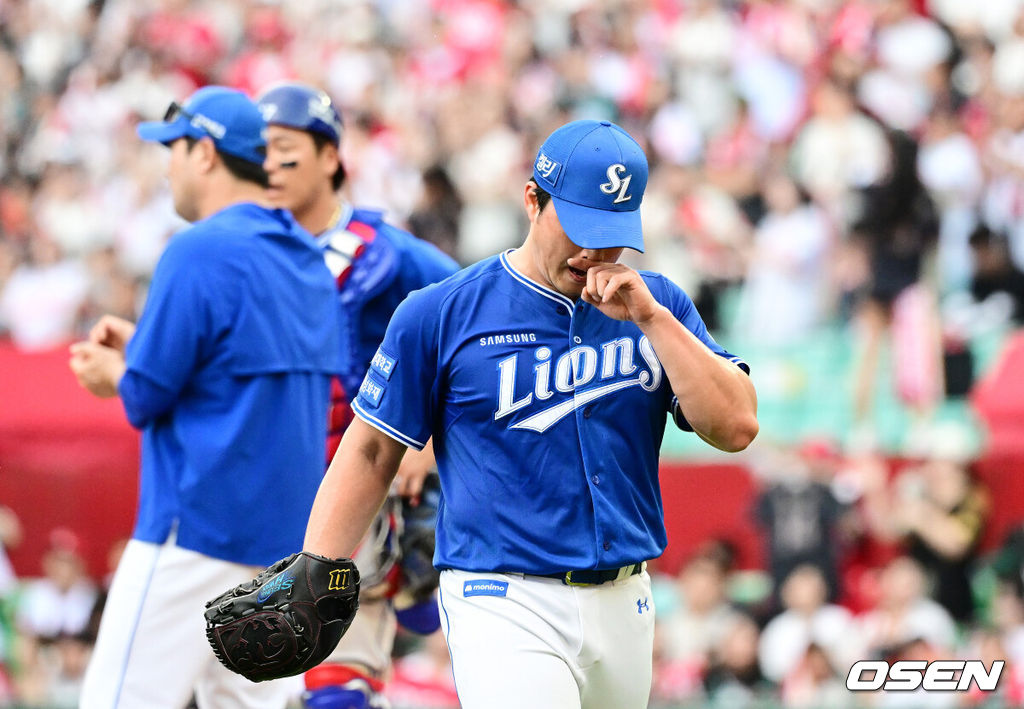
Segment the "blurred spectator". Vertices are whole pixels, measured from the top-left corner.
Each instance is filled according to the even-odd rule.
[[[44,576],[28,585],[21,597],[17,616],[19,631],[27,637],[43,641],[52,641],[63,635],[76,635],[86,630],[97,592],[95,586],[86,575],[84,561],[80,553],[80,541],[75,533],[65,528],[56,528],[50,534],[50,544],[42,560]]]
[[[769,157],[769,149],[762,137],[757,134],[746,103],[741,102],[732,123],[709,138],[704,165],[706,179],[712,184],[726,192],[736,200],[748,221],[756,225],[764,215],[763,194],[764,188],[761,183],[761,173]]]
[[[782,449],[767,457],[764,474],[767,484],[757,497],[754,511],[755,519],[765,530],[766,562],[776,594],[783,588],[783,584],[798,567],[810,565],[819,570],[825,580],[828,600],[835,601],[840,595],[838,566],[845,536],[849,534],[851,525],[847,501],[841,501],[834,490],[833,483],[839,459],[834,445],[824,440],[809,440],[795,450]]]
[[[801,341],[823,324],[830,300],[829,270],[831,258],[832,231],[823,211],[808,200],[789,176],[780,172],[772,172],[765,177],[762,190],[766,213],[755,229],[736,329],[765,344],[783,345]]]
[[[78,260],[62,260],[59,245],[48,239],[38,236],[30,241],[29,258],[14,269],[0,293],[0,322],[10,335],[16,345],[25,350],[38,350],[50,348],[70,341],[78,314],[85,301],[89,287],[88,271]]]
[[[1019,327],[1024,325],[1024,272],[1010,258],[1007,242],[1001,235],[995,234],[985,225],[980,225],[971,233],[969,242],[975,266],[970,286],[971,296],[986,310],[998,309],[1004,317]]]
[[[793,709],[817,709],[824,706],[833,709],[855,706],[856,697],[845,688],[845,677],[837,669],[829,655],[821,647],[812,643],[807,648],[784,680],[780,689],[780,696],[783,706]]]
[[[981,691],[973,682],[968,692],[966,703],[972,706],[996,706],[1000,704],[1007,707],[1024,706],[1024,672],[1021,667],[1021,658],[1019,654],[1012,654],[1002,634],[996,629],[981,628],[970,635],[963,657],[982,661],[986,668],[991,668],[994,662],[1001,661],[1005,662],[999,683],[994,691]]]
[[[811,115],[798,132],[791,149],[790,158],[794,175],[799,183],[826,211],[832,217],[845,224],[852,191],[877,182],[883,178],[889,161],[889,151],[883,130],[879,125],[857,110],[851,88],[841,80],[829,78],[821,82],[814,91],[811,103]]]
[[[447,254],[454,257],[456,253],[460,213],[462,208],[462,201],[453,183],[443,167],[436,165],[425,170],[422,176],[423,190],[420,202],[410,215],[408,221],[410,232],[422,239],[431,242]]]
[[[999,94],[992,109],[994,124],[982,147],[983,163],[989,175],[982,201],[982,218],[992,229],[1008,234],[1010,255],[1017,267],[1024,270],[1024,173],[1024,92],[1018,95]]]
[[[911,136],[898,131],[890,131],[889,136],[891,163],[886,177],[860,190],[861,204],[852,228],[865,252],[869,270],[866,292],[857,314],[861,340],[854,395],[854,421],[861,430],[869,423],[883,337],[892,325],[893,355],[897,392],[901,400],[915,411],[918,422],[926,422],[941,393],[940,349],[936,307],[930,290],[921,284],[922,266],[928,250],[937,237],[938,219],[934,203],[919,179],[917,171],[917,144]]]
[[[80,553],[80,541],[75,533],[65,528],[51,530],[48,549],[43,558],[43,577],[28,584],[20,598],[17,613],[19,675],[17,685],[18,699],[30,706],[74,707],[92,639],[87,633],[97,594],[96,588],[86,575],[84,561]]]
[[[84,675],[93,644],[93,638],[85,633],[75,635],[61,635],[52,644],[40,649],[42,657],[40,664],[42,671],[39,684],[23,694],[22,700],[31,702],[30,706],[37,706],[49,709],[77,709]]]
[[[654,693],[662,701],[681,701],[701,695],[701,679],[709,667],[713,650],[720,646],[729,627],[738,620],[739,614],[726,599],[726,576],[728,569],[722,559],[710,553],[700,553],[686,562],[675,581],[678,600],[670,612],[658,616],[656,635],[657,678]]]
[[[845,608],[827,603],[827,588],[824,577],[818,567],[803,565],[794,570],[782,584],[781,595],[784,611],[770,620],[762,632],[759,644],[760,666],[766,678],[785,687],[788,682],[792,689],[801,684],[806,692],[814,687],[816,695],[820,684],[835,675],[834,671],[826,672],[825,668],[848,667],[859,658],[849,640],[855,628],[852,615]]]
[[[733,709],[756,706],[772,686],[762,675],[758,661],[759,630],[755,621],[747,615],[739,615],[723,627],[721,637],[712,652],[710,665],[704,677],[704,688],[711,706]]]
[[[940,25],[930,18],[916,12],[911,0],[880,0],[876,17],[877,28],[875,38],[877,65],[866,73],[861,79],[859,94],[865,107],[892,128],[907,131],[915,130],[923,121],[934,103],[937,85],[941,85],[943,68],[953,49],[952,40]]]
[[[857,617],[858,633],[850,638],[851,650],[855,647],[866,658],[886,659],[894,653],[899,653],[910,643],[922,641],[935,651],[947,653],[953,648],[956,641],[956,628],[953,619],[943,607],[927,597],[925,574],[919,563],[904,555],[893,560],[879,572],[879,600],[875,609]]]
[[[939,212],[939,226],[937,256],[938,279],[942,293],[962,291],[968,288],[972,268],[972,260],[968,241],[977,220],[976,212],[984,182],[984,177],[978,148],[964,131],[961,118],[950,102],[944,101],[934,108],[927,120],[917,161],[917,167],[922,182],[934,199]]]
[[[972,478],[965,465],[941,450],[940,443],[935,443],[934,457],[922,464],[902,471],[889,486],[879,479],[870,480],[865,490],[864,508],[871,531],[884,538],[901,540],[909,555],[921,564],[931,594],[958,622],[973,620],[974,610],[971,580],[990,502],[983,486]]]

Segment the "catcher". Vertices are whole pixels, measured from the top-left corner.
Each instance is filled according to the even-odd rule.
[[[346,180],[340,156],[342,119],[325,92],[302,84],[288,83],[269,87],[257,101],[267,123],[268,199],[276,206],[289,208],[298,222],[317,237],[328,266],[336,280],[343,330],[343,367],[332,392],[328,454],[328,463],[353,416],[349,405],[384,334],[390,315],[408,293],[456,272],[457,264],[431,245],[384,222],[379,212],[356,208],[339,201],[336,194]],[[325,663],[306,674],[304,702],[311,709],[359,709],[383,706],[383,681],[388,670],[397,621],[415,632],[430,633],[440,625],[433,594],[439,576],[432,563],[439,486],[433,468],[433,454],[428,448],[422,455],[407,456],[392,493],[381,509],[354,557],[361,574],[360,610],[346,636]],[[214,623],[230,619],[230,613],[213,615]]]

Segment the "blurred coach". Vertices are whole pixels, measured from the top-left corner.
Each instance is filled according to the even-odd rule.
[[[330,377],[338,369],[339,334],[335,284],[314,241],[286,211],[262,207],[264,185],[265,125],[255,104],[240,91],[208,86],[196,92],[182,107],[172,103],[163,121],[140,124],[139,136],[170,147],[169,180],[177,213],[194,225],[171,239],[155,271],[147,303],[138,325],[106,315],[91,331],[88,341],[73,344],[70,365],[82,385],[99,397],[120,396],[130,423],[143,432],[140,498],[135,529],[114,578],[82,694],[83,709],[184,707],[194,695],[200,707],[282,708],[298,688],[291,680],[254,684],[220,666],[204,638],[202,614],[205,599],[252,577],[257,569],[300,549],[305,523],[323,472]]]

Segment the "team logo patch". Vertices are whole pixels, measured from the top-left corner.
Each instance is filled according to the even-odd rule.
[[[560,164],[550,159],[542,151],[538,156],[535,166],[537,173],[553,186],[556,183],[560,169]]]
[[[339,135],[342,131],[342,126],[337,121],[336,114],[332,108],[329,97],[325,94],[321,92],[316,96],[310,98],[307,105],[307,112],[310,116],[319,120],[332,127]]]
[[[378,348],[370,363],[371,370],[375,371],[383,377],[385,381],[389,381],[398,359],[385,353],[382,349]]]
[[[359,396],[361,397],[375,409],[379,406],[384,393],[386,389],[386,385],[382,382],[377,381],[371,372],[367,372],[361,385],[359,391]]]
[[[294,582],[294,577],[289,575],[282,574],[275,577],[265,584],[259,591],[256,599],[258,603],[263,603],[278,591],[291,589]]]
[[[600,185],[600,190],[604,193],[609,195],[618,193],[612,203],[617,204],[629,201],[632,197],[628,192],[629,187],[632,177],[631,173],[622,178],[620,174],[625,173],[627,168],[621,164],[614,164],[607,169],[606,174],[608,181]]]
[[[258,108],[265,122],[271,120],[276,114],[278,110],[278,106],[275,104],[260,104]]]
[[[508,582],[501,581],[490,579],[478,579],[464,582],[464,597],[481,596],[498,596],[502,597],[507,596]]]

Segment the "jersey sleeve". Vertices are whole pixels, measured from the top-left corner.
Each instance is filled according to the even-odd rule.
[[[677,285],[660,274],[653,274],[659,284],[660,296],[659,301],[668,308],[680,322],[715,354],[728,360],[749,375],[750,369],[748,364],[741,358],[727,351],[713,339],[690,297]],[[670,409],[675,425],[685,431],[693,431],[679,406],[677,397],[672,395]]]
[[[133,427],[142,430],[157,418],[171,409],[177,399],[177,393],[157,384],[136,370],[127,369],[118,386],[119,392],[128,421]]]
[[[390,232],[393,236],[394,241],[402,250],[404,255],[402,273],[407,291],[412,291],[445,279],[459,270],[459,266],[457,262],[439,249],[435,245],[418,238],[407,232],[392,228]]]
[[[392,317],[383,340],[373,358],[352,405],[353,412],[367,423],[409,447],[421,450],[429,438],[436,408],[439,347],[438,341],[440,304],[435,288],[429,288],[412,294],[402,302]]]
[[[143,312],[135,332],[126,349],[127,370],[138,374],[172,395],[179,394],[200,362],[210,355],[219,332],[227,318],[226,309],[232,296],[231,289],[219,288],[220,275],[216,256],[193,235],[184,234],[171,240],[156,268]],[[143,403],[125,400],[126,409],[150,408]],[[130,398],[135,390],[123,387],[121,394]]]

